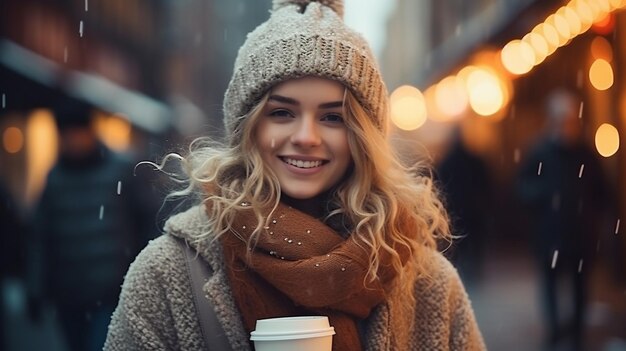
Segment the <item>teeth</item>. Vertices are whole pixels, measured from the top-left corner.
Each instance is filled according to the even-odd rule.
[[[312,168],[321,166],[323,162],[318,160],[316,161],[308,161],[298,160],[287,158],[283,158],[284,162],[297,167],[300,168]]]

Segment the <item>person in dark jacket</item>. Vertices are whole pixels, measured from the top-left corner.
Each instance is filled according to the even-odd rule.
[[[477,283],[481,277],[484,252],[487,234],[489,208],[492,194],[490,176],[485,161],[469,149],[464,140],[460,129],[456,129],[454,134],[451,146],[436,168],[436,176],[443,191],[454,232],[461,238],[447,250],[447,255],[458,270],[467,287]]]
[[[545,316],[548,329],[548,344],[555,345],[567,335],[571,336],[577,349],[583,348],[584,319],[587,297],[586,285],[591,272],[599,236],[598,221],[604,208],[606,208],[607,190],[601,165],[591,149],[584,142],[582,136],[582,120],[578,117],[580,100],[574,92],[560,89],[549,94],[547,102],[547,134],[535,145],[522,165],[520,177],[519,195],[530,214],[534,236],[534,250],[537,256],[543,294]],[[565,327],[560,325],[562,310],[559,314],[558,291],[557,287],[562,278],[567,279],[569,290],[573,295],[573,316]]]
[[[92,127],[90,117],[91,107],[77,101],[65,101],[55,111],[60,137],[60,152],[58,161],[47,177],[47,184],[35,212],[31,254],[30,285],[31,301],[36,306],[47,300],[55,306],[61,325],[71,350],[94,350],[102,348],[111,314],[116,304],[124,274],[132,259],[154,234],[150,228],[156,228],[153,205],[141,202],[148,200],[142,184],[133,177],[134,163],[125,155],[112,151],[100,142]]]

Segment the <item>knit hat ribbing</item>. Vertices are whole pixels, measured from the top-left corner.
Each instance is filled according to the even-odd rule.
[[[272,12],[268,20],[249,33],[245,42],[240,49],[235,63],[233,75],[225,94],[224,103],[224,123],[227,135],[231,136],[243,117],[271,87],[283,81],[309,76],[314,76],[336,80],[348,87],[359,101],[371,114],[375,124],[379,129],[384,130],[388,101],[388,93],[369,45],[361,35],[346,26],[343,21],[343,0],[274,0]]]

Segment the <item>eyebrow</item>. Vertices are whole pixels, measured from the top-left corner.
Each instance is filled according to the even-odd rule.
[[[297,106],[301,105],[299,101],[295,99],[279,95],[274,94],[269,96],[269,100],[271,100],[296,106]],[[344,106],[343,105],[343,101],[336,101],[332,102],[329,102],[318,105],[318,108],[326,109],[330,109],[340,107]]]

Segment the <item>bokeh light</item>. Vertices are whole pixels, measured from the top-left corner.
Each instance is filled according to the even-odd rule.
[[[6,152],[12,154],[18,153],[22,150],[24,143],[24,136],[22,132],[19,128],[11,126],[5,129],[2,136],[3,146]]]
[[[392,122],[399,128],[405,130],[414,130],[420,127],[425,123],[427,114],[425,100],[423,95],[417,88],[407,85],[403,85],[395,90],[391,95],[390,100],[391,107],[390,112]]]
[[[615,154],[619,149],[619,145],[620,141],[619,134],[618,130],[612,125],[607,123],[603,123],[597,130],[595,136],[595,142],[596,148],[599,154],[604,157],[609,157]]]
[[[469,103],[474,112],[482,116],[490,116],[501,110],[504,104],[504,93],[497,75],[491,70],[485,67],[479,67],[474,69],[467,75],[466,84],[467,91],[469,92]]]
[[[608,35],[613,31],[615,24],[614,16],[610,13],[606,13],[608,14],[603,14],[603,16],[597,19],[592,25],[593,31],[599,34],[604,35]]]
[[[517,75],[525,74],[531,70],[535,63],[535,54],[531,45],[524,41],[515,39],[505,45],[501,52],[501,60],[504,67],[510,72]]]
[[[550,52],[554,52],[560,45],[559,35],[556,29],[551,23],[546,22],[539,25],[538,26],[541,32],[540,34],[545,38],[549,45]]]
[[[27,167],[25,197],[25,204],[32,204],[40,193],[43,188],[47,174],[57,160],[58,137],[56,124],[53,116],[50,110],[46,109],[36,109],[29,115],[25,129],[26,141],[26,153]]]
[[[569,24],[566,17],[559,11],[555,13],[551,19],[554,26],[558,33],[559,37],[559,42],[563,45],[570,39],[572,35]]]
[[[565,6],[559,9],[559,13],[565,18],[569,27],[570,35],[573,36],[580,34],[582,31],[583,26],[582,25],[581,20],[577,14],[570,6]]]
[[[594,88],[601,91],[609,89],[613,85],[614,77],[613,70],[609,62],[603,59],[596,59],[591,66],[589,72],[589,77],[590,81]]]
[[[466,110],[468,106],[468,95],[463,84],[462,80],[455,76],[448,76],[438,83],[435,88],[435,102],[438,110],[449,118],[455,118],[461,116]]]
[[[591,54],[594,59],[603,59],[609,62],[613,61],[613,50],[611,45],[607,39],[601,36],[597,36],[592,40],[591,47]]]
[[[534,51],[535,59],[534,65],[537,65],[543,61],[550,53],[550,49],[547,42],[545,38],[535,32],[530,32],[521,40],[530,45]]]
[[[585,1],[580,0],[575,2],[573,8],[577,14],[581,22],[581,33],[587,31],[591,26],[593,22],[594,18],[591,9]]]
[[[105,145],[114,150],[119,151],[125,151],[130,147],[132,127],[128,120],[119,115],[111,115],[103,113],[97,113],[94,119],[94,127],[96,132]]]

